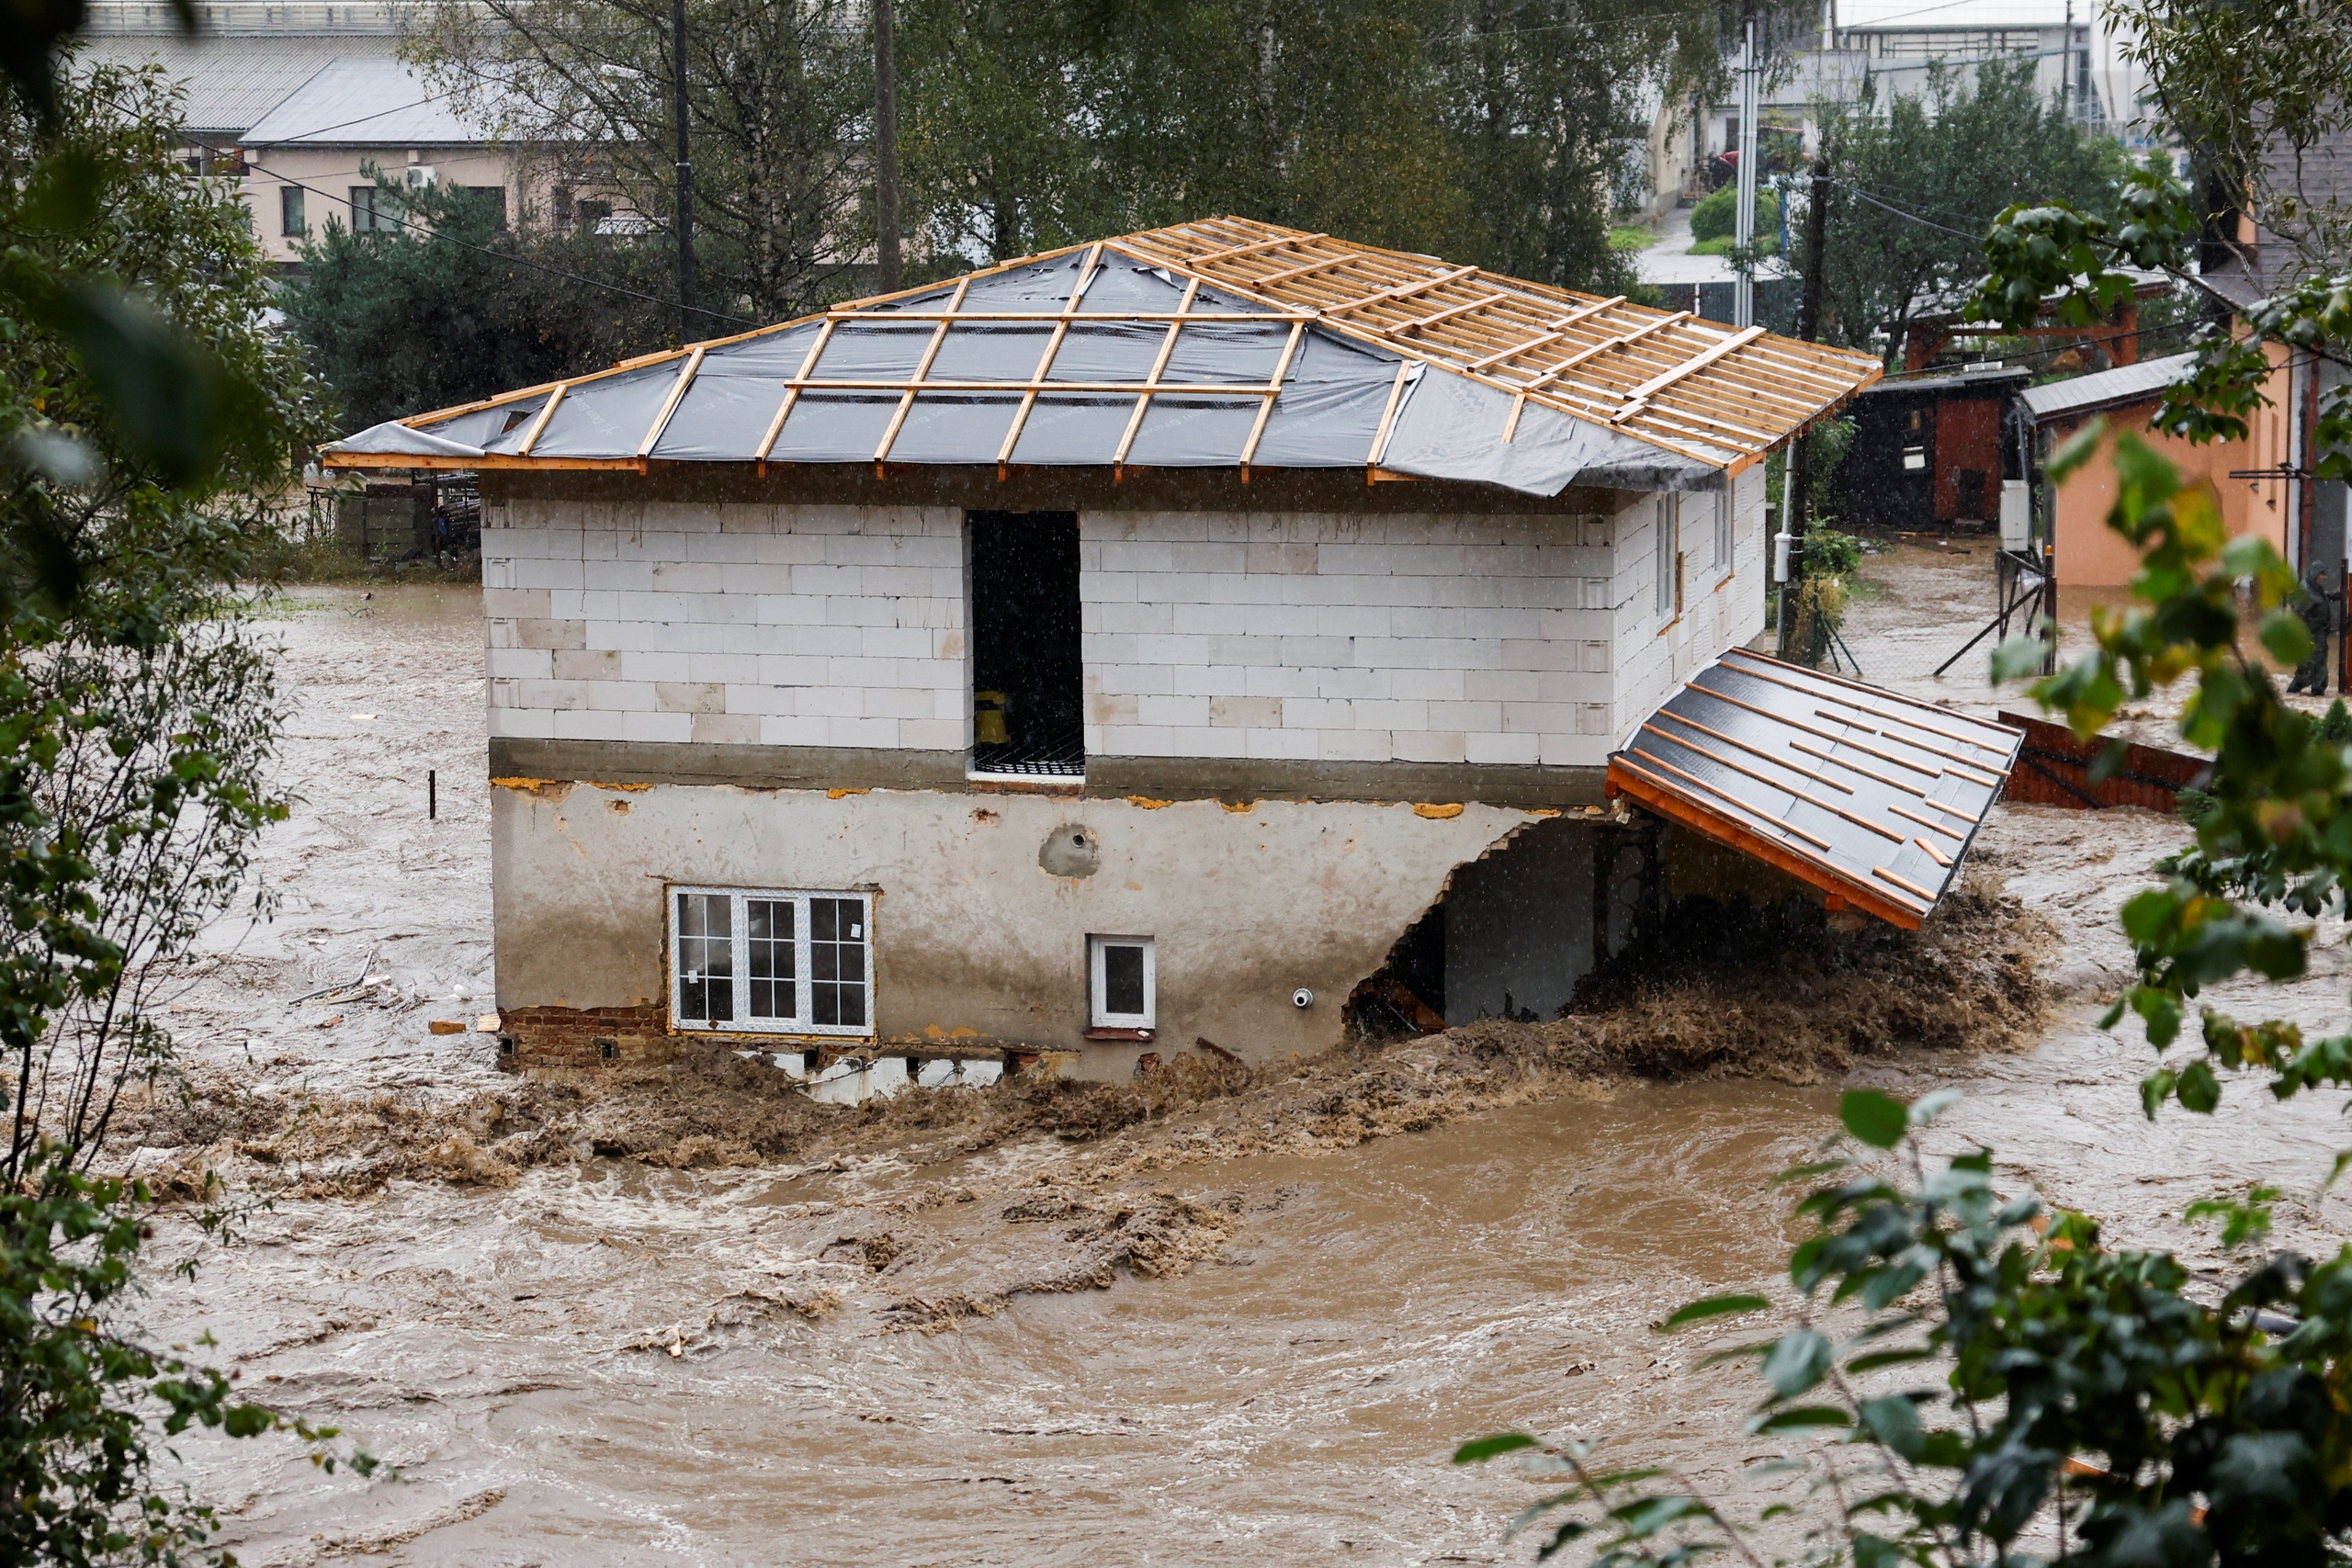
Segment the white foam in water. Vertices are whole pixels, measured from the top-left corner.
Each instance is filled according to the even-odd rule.
[[[905,1058],[899,1056],[884,1056],[867,1064],[858,1064],[854,1058],[842,1061],[812,1079],[807,1092],[821,1103],[857,1104],[870,1098],[893,1096],[910,1086]]]
[[[805,1083],[811,1097],[824,1103],[854,1104],[870,1098],[892,1096],[911,1086],[923,1089],[979,1088],[1000,1081],[1004,1065],[998,1060],[959,1060],[949,1058],[915,1058],[916,1070],[910,1078],[906,1056],[883,1056],[867,1063],[854,1057],[842,1060],[820,1074],[810,1074],[810,1053],[775,1053],[767,1058],[775,1067],[795,1080]]]

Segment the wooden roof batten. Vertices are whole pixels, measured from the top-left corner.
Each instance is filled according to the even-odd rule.
[[[1663,451],[1736,474],[1880,377],[1876,359],[1606,298],[1235,217],[1221,217],[1039,253],[944,281],[835,306],[816,315],[639,357],[605,369],[401,421],[412,429],[535,397],[542,398],[510,456],[486,457],[485,466],[554,466],[567,460],[534,455],[571,389],[612,376],[674,362],[681,367],[631,459],[613,463],[641,468],[661,442],[710,352],[739,342],[815,326],[795,373],[774,382],[780,400],[753,457],[763,468],[806,392],[899,393],[893,415],[871,458],[880,470],[922,393],[1019,395],[996,461],[1004,474],[1041,393],[1133,397],[1133,408],[1112,461],[1114,480],[1124,473],[1151,403],[1162,398],[1256,400],[1260,407],[1238,459],[1244,479],[1309,327],[1375,347],[1404,361],[1366,465],[1374,478],[1408,385],[1407,367],[1417,363],[1484,385],[1510,399],[1496,438],[1514,440],[1529,402],[1633,436]],[[1267,380],[1169,382],[1165,372],[1185,328],[1215,322],[1288,326],[1277,367]],[[1050,331],[1029,378],[980,381],[929,375],[951,328],[964,324],[1029,324]],[[1072,328],[1111,321],[1166,328],[1149,373],[1139,380],[1053,381],[1053,366]],[[821,362],[839,327],[901,326],[927,339],[911,374],[826,377]],[[1084,310],[1086,292],[1110,254],[1163,270],[1184,289],[1174,310]],[[975,283],[1015,269],[1074,258],[1077,277],[1058,309],[962,309]],[[395,452],[328,456],[336,467],[401,467],[419,460]]]

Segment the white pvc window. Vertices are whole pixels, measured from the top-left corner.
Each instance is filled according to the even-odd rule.
[[[1733,538],[1734,509],[1732,496],[1727,490],[1713,494],[1714,516],[1713,568],[1727,574],[1732,568],[1734,552]]]
[[[1151,1030],[1156,1026],[1156,965],[1153,938],[1096,935],[1089,938],[1091,1027]]]
[[[871,899],[865,893],[673,887],[669,892],[672,1019],[679,1031],[865,1036],[873,1033]]]

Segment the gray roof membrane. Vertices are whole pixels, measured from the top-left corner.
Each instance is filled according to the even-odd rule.
[[[1268,317],[1185,324],[1170,348],[1166,321],[1035,321],[890,320],[902,313],[1070,310],[1084,252],[1008,270],[935,288],[819,321],[708,347],[650,455],[672,460],[753,461],[820,333],[823,351],[805,373],[813,381],[922,381],[896,433],[887,460],[912,464],[1109,466],[1120,457],[1138,467],[1234,467],[1243,461],[1272,378],[1283,377],[1250,461],[1262,468],[1382,468],[1407,475],[1493,484],[1528,494],[1550,496],[1575,483],[1687,491],[1720,485],[1721,470],[1608,427],[1530,402],[1507,444],[1511,396],[1440,367],[1413,362],[1313,321],[1283,364],[1296,316],[1202,286],[1193,292],[1190,312]],[[687,364],[675,358],[571,383],[530,448],[530,457],[633,459]],[[764,457],[778,463],[872,462],[906,394],[902,388],[809,388],[797,397]],[[1173,314],[1185,300],[1185,286],[1161,269],[1111,254],[1102,259],[1075,310]],[[430,436],[475,455],[519,454],[533,422],[508,420],[512,404],[432,423]],[[412,451],[418,429],[382,425],[341,444],[346,451]],[[1176,389],[1156,389],[1129,441],[1138,394],[1165,347],[1158,385]],[[1404,364],[1406,384],[1384,449],[1381,426]],[[1074,384],[1071,392],[1025,390],[1044,365],[1046,385]]]
[[[1908,914],[1913,927],[1948,893],[1976,829],[2000,793],[2024,739],[2021,731],[1735,649],[1680,687],[1611,760],[1611,777],[1639,796],[1659,792],[1765,843],[1807,867],[1806,879],[1834,893],[1861,892]],[[1717,835],[1753,853],[1728,831]]]

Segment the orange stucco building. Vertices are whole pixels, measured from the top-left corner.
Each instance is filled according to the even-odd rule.
[[[2130,429],[2177,466],[2188,482],[2209,490],[2232,536],[2256,534],[2290,554],[2290,524],[2294,503],[2290,464],[2286,351],[2274,349],[2269,408],[2256,412],[2246,440],[2194,445],[2149,428],[2167,385],[2188,373],[2193,355],[2182,354],[2030,389],[2022,395],[2046,457],[2096,417],[2107,422],[2107,445]],[[2128,583],[2139,567],[2138,552],[2105,522],[2116,495],[2117,480],[2111,461],[2094,460],[2075,470],[2052,497],[2055,575],[2060,587],[2119,587]]]

